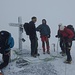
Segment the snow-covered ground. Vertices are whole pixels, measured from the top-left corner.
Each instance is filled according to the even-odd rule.
[[[30,50],[24,49],[22,51],[22,55],[20,55],[16,52],[15,54],[15,51],[18,51],[18,49],[15,49],[11,51],[11,60],[8,66],[4,69],[3,68],[4,75],[14,75],[12,74],[17,75],[74,75],[75,73],[75,57],[74,42],[73,44],[71,52],[72,56],[73,59],[72,64],[68,64],[62,63],[66,60],[66,56],[64,57],[63,57],[59,54],[60,50],[60,47],[57,53],[57,49],[56,49],[55,53],[52,47],[51,50],[51,54],[50,55],[46,54],[45,55],[42,53],[42,49],[40,48],[38,49],[40,54],[40,56],[36,58],[31,57],[30,54]]]

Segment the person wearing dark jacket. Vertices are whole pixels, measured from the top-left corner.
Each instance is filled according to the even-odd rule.
[[[10,52],[12,47],[13,49],[14,44],[14,40],[10,33],[6,31],[0,31],[0,52],[2,55],[3,62],[0,64],[0,70],[7,66],[9,62],[10,58]]]
[[[45,41],[46,43],[47,49],[47,53],[50,54],[50,50],[48,49],[50,49],[49,44],[49,39],[47,38],[50,38],[50,34],[51,32],[49,27],[46,23],[46,20],[44,18],[42,21],[42,24],[37,27],[36,30],[39,31],[41,36],[40,35],[41,38],[43,51],[43,54],[45,54]]]
[[[61,23],[57,26],[59,26],[59,28],[56,36],[55,37],[60,39],[60,47],[62,51],[59,53],[62,54],[63,57],[65,54],[65,46],[62,36],[60,32],[60,26],[63,24]]]
[[[30,31],[29,36],[31,44],[31,56],[35,57],[39,55],[38,52],[38,48],[37,50],[38,44],[37,36],[36,33],[36,29],[35,24],[37,20],[37,18],[36,17],[32,17],[32,21],[29,22],[29,33]]]
[[[62,36],[63,40],[65,44],[66,49],[65,47],[66,50],[67,60],[66,59],[65,63],[69,63],[70,64],[72,60],[71,53],[70,52],[72,44],[72,38],[74,37],[74,33],[71,31],[73,30],[71,30],[66,27],[61,25],[60,28],[60,33]]]

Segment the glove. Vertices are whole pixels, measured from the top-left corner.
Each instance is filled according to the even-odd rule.
[[[37,38],[36,38],[37,40],[39,39]]]
[[[26,41],[23,37],[22,40],[24,43]]]
[[[60,38],[60,36],[58,35],[54,36],[57,38]]]
[[[36,40],[38,40],[38,37],[36,35]]]
[[[46,37],[50,38],[52,36],[49,35]]]
[[[58,38],[58,35],[54,36],[57,38]]]

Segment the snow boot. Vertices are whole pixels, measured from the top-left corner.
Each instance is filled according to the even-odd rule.
[[[50,54],[50,51],[47,51],[47,54]]]
[[[40,56],[39,52],[38,54],[37,52],[36,56]]]
[[[45,52],[42,53],[45,54]]]
[[[64,61],[64,63],[69,64],[71,64],[71,61],[66,61],[68,60]]]
[[[35,58],[38,56],[36,55],[30,55]]]
[[[62,53],[62,56],[66,56],[66,53]]]
[[[61,50],[60,54],[64,53],[62,52]]]

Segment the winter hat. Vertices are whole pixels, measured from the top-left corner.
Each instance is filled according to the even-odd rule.
[[[61,32],[62,31],[63,31],[65,27],[62,25],[60,27]]]
[[[57,25],[60,26],[63,24],[61,23],[59,24]]]
[[[34,15],[31,19],[37,19]]]

